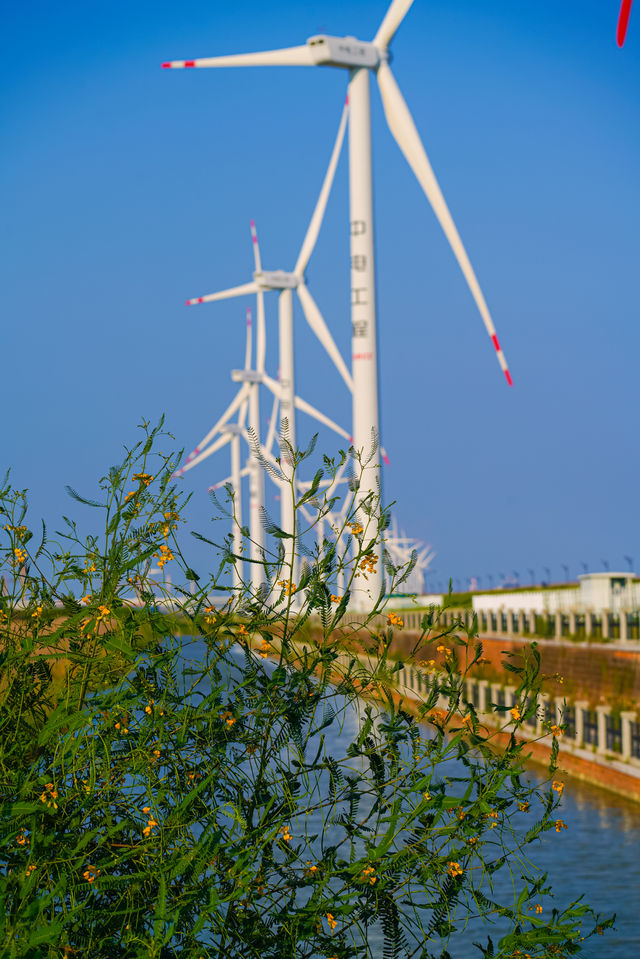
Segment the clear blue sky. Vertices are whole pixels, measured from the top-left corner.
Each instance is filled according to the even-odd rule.
[[[640,11],[633,11],[625,48],[614,44],[619,0],[416,0],[393,42],[394,68],[490,306],[516,384],[509,390],[449,247],[386,126],[375,90],[373,122],[383,441],[392,460],[383,481],[406,531],[432,544],[438,554],[433,581],[503,574],[563,578],[562,562],[575,577],[581,566],[623,568],[626,553],[640,569],[638,401],[640,205]],[[184,299],[247,280],[252,269],[248,222],[257,219],[265,267],[292,269],[326,166],[347,83],[342,71],[307,69],[162,71],[161,61],[292,45],[319,31],[373,37],[387,0],[237,2],[105,0],[4,5],[0,93],[0,184],[4,224],[1,266],[3,435],[1,467],[12,466],[15,484],[31,487],[33,512],[50,523],[71,508],[63,489],[66,482],[89,494],[144,415],[155,419],[163,410],[179,444],[191,449],[235,393],[228,371],[242,364],[244,301],[187,310]],[[347,172],[343,156],[321,236],[308,270],[309,284],[345,356],[349,355]],[[298,313],[296,356],[299,392],[347,424],[351,407],[337,376],[323,363]],[[194,490],[192,525],[210,532],[207,486],[227,474],[228,453],[189,473],[184,486]],[[267,304],[274,346],[276,300]],[[194,544],[194,563],[206,561]],[[312,431],[300,418],[302,439]]]

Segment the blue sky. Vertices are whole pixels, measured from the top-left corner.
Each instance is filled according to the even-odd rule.
[[[633,10],[625,49],[615,46],[618,0],[483,0],[416,0],[392,45],[395,72],[481,283],[513,374],[514,389],[507,388],[464,280],[425,199],[385,125],[378,94],[372,93],[382,433],[392,464],[384,473],[385,494],[408,533],[432,544],[437,553],[432,581],[519,574],[557,580],[588,567],[625,568],[625,554],[640,568],[638,509],[637,368],[640,345],[638,270],[640,221],[640,20]],[[320,31],[373,37],[387,2],[235,2],[35,2],[4,9],[0,96],[0,184],[4,217],[1,296],[4,399],[2,466],[12,466],[15,484],[30,487],[33,512],[50,523],[70,508],[65,483],[88,493],[134,435],[139,418],[165,416],[179,444],[191,449],[235,394],[228,372],[242,363],[245,300],[187,310],[184,299],[250,279],[249,219],[257,221],[265,268],[292,268],[324,174],[346,89],[342,71],[298,69],[162,71],[161,61],[293,45]],[[344,355],[350,354],[347,171],[344,155],[308,275],[309,285]],[[351,408],[337,375],[325,364],[297,313],[296,350],[298,391],[345,425]],[[187,476],[193,527],[210,532],[207,486],[227,474],[228,454],[224,451]],[[275,361],[276,299],[268,302],[271,371]],[[194,543],[194,563],[208,561]],[[313,430],[300,418],[302,440]]]

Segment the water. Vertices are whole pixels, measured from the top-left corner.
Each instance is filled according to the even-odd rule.
[[[543,834],[540,842],[528,847],[530,858],[548,877],[555,899],[554,904],[561,908],[583,895],[586,903],[605,916],[617,913],[616,929],[606,931],[603,938],[595,937],[584,944],[582,955],[587,959],[635,959],[640,953],[640,819],[640,806],[579,781],[566,778],[563,803],[559,813],[569,828],[558,835],[554,830]],[[342,728],[330,727],[324,731],[326,738],[326,752],[339,758],[357,730],[359,720],[356,708],[347,706]],[[473,940],[485,942],[487,933],[497,942],[500,932],[493,933],[491,928],[476,926],[455,934],[448,948],[454,959],[460,959],[479,954],[472,946]],[[496,877],[496,899],[509,903],[509,877],[499,872]],[[374,956],[382,956],[382,937],[379,929],[371,929],[368,940]],[[200,643],[189,645],[188,660],[198,661]],[[534,782],[542,781],[542,774],[532,765],[528,777]],[[308,832],[321,831],[321,824],[308,823]],[[543,900],[546,911],[551,908],[549,898]],[[200,688],[206,692],[206,678]],[[453,770],[442,770],[450,775]]]

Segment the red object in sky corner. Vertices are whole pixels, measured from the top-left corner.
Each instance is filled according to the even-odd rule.
[[[622,0],[620,10],[617,29],[617,42],[619,47],[622,47],[625,41],[629,18],[633,0]]]

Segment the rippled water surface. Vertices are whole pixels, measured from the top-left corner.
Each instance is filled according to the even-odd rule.
[[[640,805],[565,776],[565,789],[560,814],[569,828],[558,835],[554,830],[543,834],[540,842],[528,847],[530,858],[548,877],[558,908],[564,907],[583,894],[585,902],[604,915],[617,913],[616,928],[585,943],[581,955],[588,959],[637,959],[640,955]],[[480,954],[472,945],[474,940],[486,942],[487,932],[497,941],[501,932],[487,927],[475,926],[454,935],[448,947],[453,959],[461,959]],[[356,707],[348,707],[342,730],[330,727],[326,730],[327,752],[339,758],[357,731],[359,721]],[[496,899],[509,902],[509,877],[498,872],[496,879]],[[374,956],[382,956],[382,939],[379,930],[372,930],[368,941]],[[531,781],[540,781],[544,775],[533,765],[529,774]],[[198,643],[189,646],[189,660],[198,660]],[[550,908],[550,900],[545,898],[545,908]],[[453,768],[442,773],[453,773]]]

